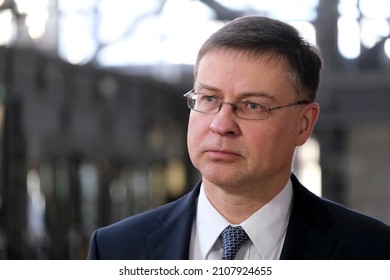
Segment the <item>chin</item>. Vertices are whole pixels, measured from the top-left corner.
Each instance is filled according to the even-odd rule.
[[[203,178],[214,185],[225,188],[229,188],[233,187],[234,188],[238,188],[236,187],[243,184],[243,182],[238,178],[240,177],[235,175],[232,173],[227,172],[229,171],[223,170],[219,171],[217,170],[213,170],[215,171],[211,171],[203,173]]]

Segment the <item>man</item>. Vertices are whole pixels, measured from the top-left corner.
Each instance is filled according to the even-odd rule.
[[[318,87],[321,62],[319,51],[313,46],[303,40],[296,29],[282,22],[264,17],[249,16],[236,19],[212,35],[201,47],[195,67],[194,89],[185,95],[191,110],[188,128],[188,149],[191,160],[202,176],[202,180],[191,192],[175,202],[129,218],[95,232],[91,238],[89,259],[386,259],[390,258],[390,227],[378,221],[316,196],[303,187],[292,173],[292,162],[295,148],[304,144],[312,132],[320,110],[315,98]]]

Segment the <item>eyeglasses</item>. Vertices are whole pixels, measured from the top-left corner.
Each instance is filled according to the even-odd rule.
[[[187,98],[187,104],[189,108],[193,110],[198,112],[212,115],[218,113],[222,107],[223,104],[227,104],[232,106],[233,113],[239,118],[243,119],[252,120],[266,120],[269,116],[271,111],[288,107],[293,106],[309,104],[310,102],[306,100],[302,100],[282,106],[271,107],[251,101],[248,99],[243,99],[237,100],[231,103],[224,102],[217,96],[199,93],[194,92],[194,89],[183,95]]]

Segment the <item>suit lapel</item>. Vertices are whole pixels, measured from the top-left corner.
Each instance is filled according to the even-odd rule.
[[[150,259],[165,259],[170,260],[189,259],[189,249],[191,236],[192,226],[196,210],[196,204],[200,186],[200,182],[191,192],[169,206],[159,217],[160,226],[158,230],[148,236],[148,248]]]
[[[292,174],[291,178],[293,185],[294,195],[292,209],[289,223],[280,259],[328,259],[330,256],[336,244],[336,240],[328,234],[328,230],[332,222],[331,218],[322,200],[310,192],[300,184],[296,177]],[[159,225],[158,229],[148,236],[148,241],[147,248],[150,259],[170,259],[175,260],[184,259],[188,259],[191,236],[192,226],[196,211],[196,204],[199,193],[200,183],[191,192],[169,206],[159,217],[158,221]]]
[[[336,243],[334,238],[328,234],[328,230],[332,223],[331,218],[322,200],[310,192],[300,184],[296,177],[292,174],[291,179],[293,184],[294,196],[291,214],[284,245],[282,250],[281,259],[327,259],[329,258]]]

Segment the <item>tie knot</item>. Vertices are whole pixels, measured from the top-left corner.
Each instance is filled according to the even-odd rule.
[[[246,243],[249,238],[244,229],[240,226],[235,227],[229,226],[223,230],[221,234],[223,251],[222,254],[222,260],[234,260],[236,255],[236,254],[242,246]]]

